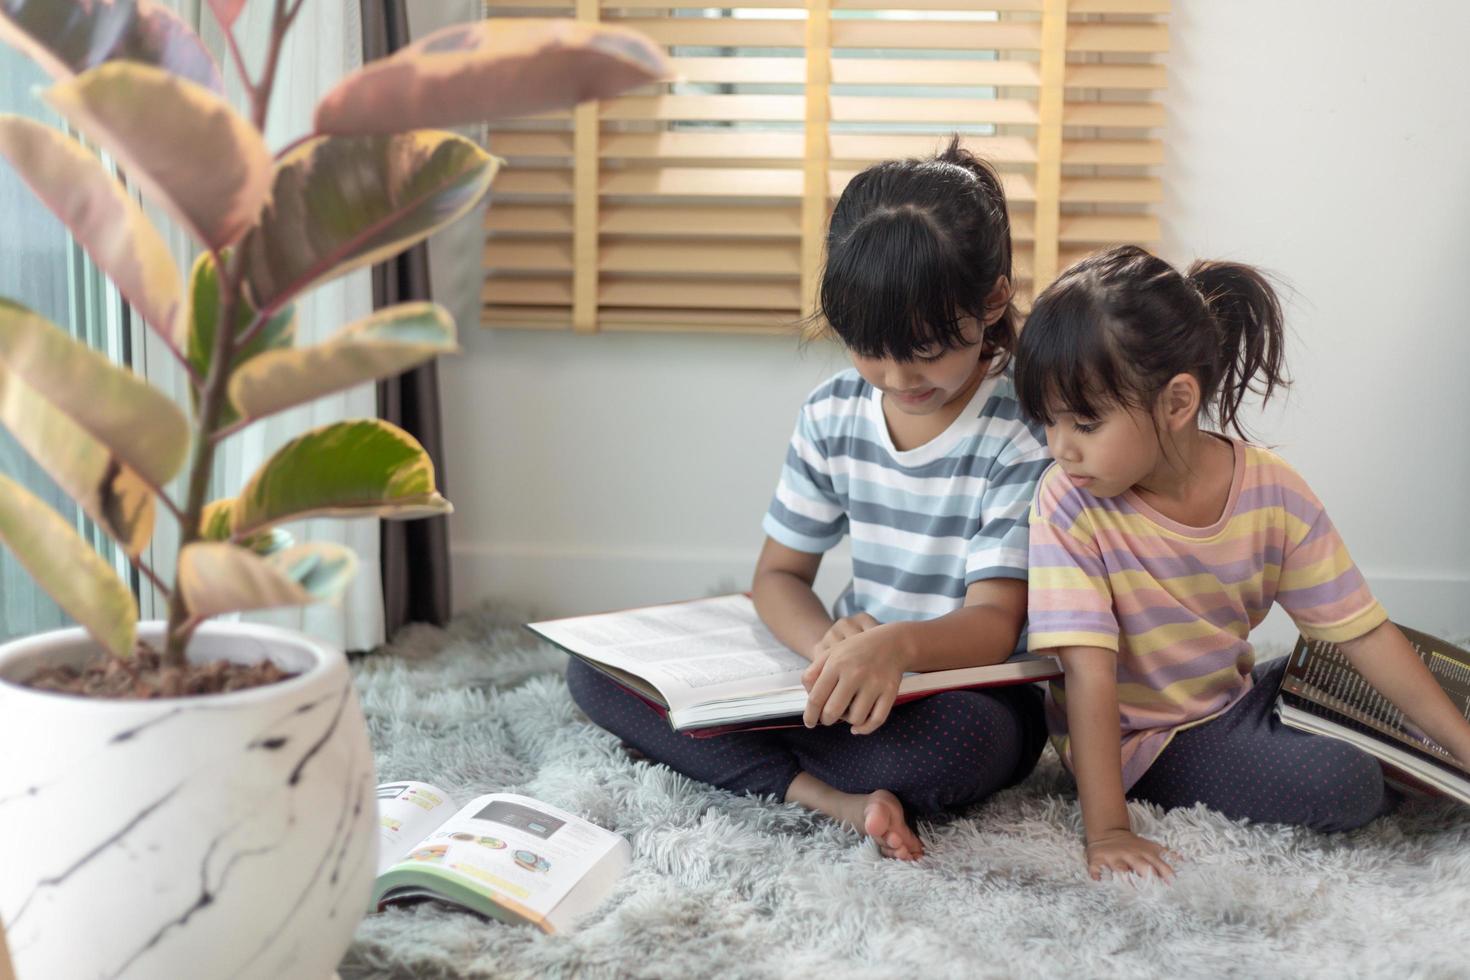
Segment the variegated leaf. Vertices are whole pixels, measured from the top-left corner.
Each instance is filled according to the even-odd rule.
[[[236,411],[245,418],[255,419],[369,381],[400,373],[438,354],[457,350],[453,317],[440,305],[420,302],[387,307],[343,329],[322,345],[265,352],[237,369],[231,376],[229,394]]]
[[[217,92],[224,91],[219,70],[201,41],[180,16],[161,4],[142,0],[0,0],[0,40],[11,44],[40,65],[53,79],[64,79],[111,60],[127,60],[156,66]]]
[[[100,645],[115,656],[128,657],[133,651],[138,610],[131,592],[110,566],[78,534],[71,524],[18,483],[0,474],[0,541],[12,550],[18,561],[65,613],[90,632]]]
[[[218,273],[213,256],[205,251],[197,258],[190,276],[187,359],[201,378],[207,377],[211,366],[222,300]],[[231,363],[235,370],[263,352],[290,346],[294,340],[296,327],[295,306],[288,304],[269,318],[264,326],[244,348],[238,349],[232,354]],[[236,337],[241,336],[253,322],[257,311],[243,295],[236,311]],[[223,428],[234,423],[240,417],[228,401],[222,407],[217,426]],[[227,266],[230,251],[224,253]]]
[[[392,133],[408,129],[465,125],[490,119],[526,116],[591,100],[611,98],[633,88],[671,77],[672,69],[660,46],[634,30],[610,24],[590,24],[564,19],[498,18],[444,27],[386,58],[374,61],[343,79],[318,104],[315,120],[316,132],[340,134]]]
[[[116,157],[130,178],[203,243],[216,250],[234,242],[254,223],[270,186],[272,161],[259,130],[212,91],[153,67],[119,61],[98,67],[46,90],[43,99],[92,141]]]
[[[73,139],[45,125],[15,115],[0,115],[0,150],[35,193],[62,222],[140,316],[175,348],[182,348],[178,332],[183,296],[179,275],[163,239],[130,196],[93,155]]]
[[[500,162],[469,140],[444,132],[418,131],[387,136],[327,137],[307,141],[279,161],[269,199],[258,224],[245,239],[247,277],[257,309],[272,310],[310,286],[393,256],[469,211],[487,191]]]
[[[236,539],[256,534],[273,524],[317,516],[356,517],[375,516],[397,520],[450,513],[453,507],[436,491],[433,463],[416,439],[391,423],[379,420],[355,420],[325,425],[287,443],[259,468],[233,504],[232,533]]]
[[[187,421],[176,404],[125,368],[119,367],[29,309],[0,298],[0,365],[12,374],[155,487],[164,485],[181,469],[190,445]],[[43,453],[59,447],[44,446]]]
[[[155,518],[155,497],[144,480],[103,445],[9,371],[0,366],[0,422],[73,500],[132,556],[138,555],[150,540]]]
[[[210,7],[223,28],[229,31],[245,5],[246,0],[209,0]]]
[[[334,601],[355,574],[356,558],[352,551],[338,545],[318,542],[296,546],[264,558],[245,548],[227,543],[197,542],[182,549],[179,561],[179,587],[191,617],[201,619],[236,612]]]

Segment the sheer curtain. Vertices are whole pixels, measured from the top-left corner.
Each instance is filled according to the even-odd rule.
[[[340,0],[309,0],[297,18],[280,57],[265,137],[274,151],[310,130],[313,110],[319,98],[345,73],[361,64],[361,33],[357,3]],[[383,606],[380,582],[378,521],[309,520],[288,527],[298,541],[331,541],[349,546],[359,557],[359,572],[340,603],[248,614],[246,619],[290,627],[348,649],[368,649],[383,641]],[[263,420],[227,439],[217,457],[212,497],[236,495],[253,472],[282,444],[309,429],[347,418],[376,416],[375,387],[366,385]],[[372,312],[371,273],[366,268],[318,287],[296,299],[298,345],[319,343],[345,325]],[[223,34],[206,5],[192,0],[168,0],[169,5],[194,24],[220,63],[228,94],[239,109],[246,104],[236,70],[228,62]],[[273,4],[267,0],[249,0],[233,29],[252,77],[258,76],[264,59]],[[180,398],[187,397],[186,381],[167,351],[154,338],[134,332],[144,351],[144,373]],[[171,578],[175,528],[168,526],[155,539],[156,560]],[[170,244],[185,270],[197,252],[184,234],[170,228]],[[163,615],[165,604],[156,596],[145,596],[145,615]],[[155,208],[148,211],[163,228],[166,223]]]
[[[0,236],[0,295],[29,307],[120,363],[127,362],[126,334],[119,297],[71,238],[66,228],[32,193],[8,164],[0,161],[0,215],[4,215],[5,233]],[[0,546],[0,641],[68,625],[71,621],[32,580],[10,551]],[[124,557],[6,431],[0,428],[0,471],[38,496],[74,524],[85,539],[90,540],[127,580],[132,572]],[[26,116],[56,126],[59,121],[32,92],[51,82],[30,60],[8,45],[0,45],[0,111]]]

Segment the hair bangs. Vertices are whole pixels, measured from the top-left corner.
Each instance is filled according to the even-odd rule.
[[[835,247],[831,247],[820,287],[820,313],[845,345],[858,356],[906,361],[971,344],[976,338],[966,336],[963,317],[981,312],[968,291],[971,282],[950,239],[938,233],[927,216],[914,207],[884,208],[870,213]]]
[[[1059,414],[1068,413],[1084,419],[1097,419],[1114,407],[1134,404],[1133,385],[1114,349],[1103,311],[1097,308],[1086,290],[1071,288],[1065,277],[1043,293],[1021,330],[1015,356],[1014,376],[1020,408],[1027,417],[1046,426],[1054,425]]]

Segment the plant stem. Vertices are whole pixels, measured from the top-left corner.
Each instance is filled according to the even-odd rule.
[[[224,31],[230,55],[247,94],[254,103],[256,87],[249,76],[243,56],[240,50],[231,25],[225,24],[221,19],[220,24]]]
[[[129,560],[138,571],[151,581],[154,586],[167,598],[171,598],[172,592],[150,566],[137,557],[129,556]]]
[[[246,427],[256,420],[251,418],[242,418],[231,424],[218,429],[209,437],[217,443],[222,442],[227,438]]]
[[[230,365],[234,352],[234,332],[226,324],[233,324],[240,299],[244,251],[238,248],[229,258],[227,272],[219,252],[213,252],[225,295],[215,333],[215,342],[209,370],[202,391],[199,411],[196,417],[195,451],[190,476],[186,507],[181,523],[179,553],[202,537],[200,525],[212,471],[216,444],[209,436],[216,426],[223,406]],[[170,666],[184,666],[185,651],[191,630],[186,630],[188,615],[182,585],[182,568],[175,570],[175,585],[169,600],[169,617],[164,660]]]
[[[254,112],[253,113],[255,125],[263,134],[265,130],[265,123],[270,97],[273,90],[280,52],[285,35],[301,8],[300,0],[288,11],[283,0],[276,0],[273,16],[272,35],[265,66],[258,84],[253,91]]]
[[[223,297],[216,326],[209,370],[200,390],[199,409],[195,418],[194,451],[185,508],[181,521],[179,553],[202,538],[201,519],[207,496],[217,442],[213,437],[223,408],[237,344],[234,326],[242,297],[246,250],[237,246],[226,261],[220,251],[212,250]],[[263,134],[283,39],[300,7],[299,1],[288,13],[284,0],[276,0],[265,67],[259,84],[249,88],[253,123]],[[184,666],[189,638],[200,622],[189,614],[182,587],[181,568],[175,568],[175,586],[169,594],[169,614],[163,662],[171,666]]]
[[[139,474],[139,478],[143,480],[152,492],[157,500],[171,513],[176,520],[182,522],[184,516],[177,505],[167,493],[164,488],[145,477]]]
[[[199,390],[203,382],[198,372],[188,359],[185,353],[180,350],[170,342],[167,346],[182,368],[195,391]]]

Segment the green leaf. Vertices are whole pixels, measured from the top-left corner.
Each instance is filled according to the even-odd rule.
[[[205,251],[196,260],[190,277],[190,305],[188,323],[187,359],[202,378],[207,377],[211,365],[221,302],[218,271],[213,256]],[[292,345],[296,329],[295,307],[289,304],[268,319],[265,325],[245,347],[235,352],[231,360],[235,370],[264,352]],[[240,336],[251,324],[257,312],[247,297],[243,296],[236,312],[236,337]],[[241,417],[227,401],[222,407],[218,427],[223,428],[232,424]],[[198,394],[193,392],[197,407]]]
[[[150,540],[155,518],[155,497],[145,481],[104,446],[9,371],[0,366],[0,421],[70,497],[132,556],[138,555]]]
[[[499,163],[472,141],[444,132],[419,131],[388,136],[326,137],[309,140],[279,161],[271,192],[260,221],[245,238],[247,277],[257,309],[271,310],[309,286],[391,257],[468,212],[487,192]]]
[[[201,536],[208,541],[230,541],[232,536],[234,498],[224,498],[207,504],[201,517]],[[267,556],[291,547],[294,543],[293,535],[281,528],[270,528],[257,534],[252,535],[237,543],[259,555]]]
[[[143,319],[176,348],[180,346],[175,333],[183,300],[179,276],[163,239],[138,206],[93,154],[64,134],[30,119],[0,114],[0,150],[35,193],[62,222]]]
[[[170,399],[124,368],[119,367],[26,307],[0,298],[0,366],[8,370],[153,486],[163,486],[180,470],[190,447],[186,417]],[[48,457],[53,447],[42,446]]]
[[[205,245],[216,250],[236,241],[254,222],[269,188],[272,164],[270,154],[258,130],[218,95],[194,83],[141,64],[114,61],[46,89],[43,99],[92,141],[114,156],[132,179]]]
[[[200,533],[205,541],[226,541],[230,539],[233,516],[234,498],[223,498],[206,504],[201,515]]]
[[[220,74],[207,49],[185,21],[163,4],[123,0],[92,0],[82,3],[59,0],[0,0],[0,40],[9,43],[36,62],[54,79],[64,79],[111,60],[127,60],[157,66],[219,93],[224,90]]]
[[[610,98],[636,87],[672,77],[673,71],[660,46],[636,31],[623,27],[563,20],[498,18],[477,23],[457,24],[435,32],[384,59],[377,60],[345,77],[316,106],[315,131],[321,133],[352,135],[465,125],[490,119],[527,116],[589,100]]]
[[[307,604],[335,600],[356,572],[356,557],[350,549],[327,543],[307,543],[268,557],[261,557],[244,548],[228,543],[201,542],[185,546],[179,558],[179,587],[191,617],[201,619],[233,612]]]
[[[255,419],[361,383],[395,375],[441,353],[457,350],[453,317],[440,305],[420,302],[385,308],[365,319],[342,329],[325,343],[307,348],[270,351],[240,368],[231,376],[229,394],[235,409],[242,417]]]
[[[89,631],[97,642],[116,657],[132,655],[138,611],[130,590],[107,563],[79,536],[70,523],[16,482],[0,474],[0,538],[41,587],[64,612]]]
[[[236,539],[253,535],[274,524],[313,516],[411,518],[450,513],[453,507],[436,491],[433,464],[416,439],[392,424],[381,420],[357,420],[334,423],[311,431],[285,444],[256,472],[233,505],[232,534]]]

